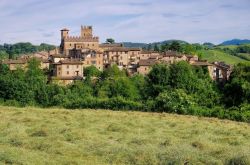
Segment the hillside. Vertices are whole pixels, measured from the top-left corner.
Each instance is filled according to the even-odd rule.
[[[246,44],[250,44],[250,40],[246,39],[233,39],[231,40],[225,41],[220,44],[221,45],[239,45]]]
[[[202,55],[202,59],[207,60],[210,62],[219,61],[223,61],[228,64],[236,64],[240,62],[247,62],[247,60],[241,58],[236,56],[231,55],[227,53],[217,50],[199,50],[198,53]]]
[[[246,123],[239,123],[231,121],[208,118],[184,116],[161,113],[131,112],[119,112],[104,110],[74,110],[52,109],[26,108],[0,107],[0,164],[99,164],[161,164],[182,164],[186,163],[193,164],[250,164],[250,126]]]

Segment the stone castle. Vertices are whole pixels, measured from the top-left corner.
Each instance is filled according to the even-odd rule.
[[[49,79],[51,82],[66,85],[75,81],[84,79],[84,68],[92,65],[101,71],[110,66],[116,64],[121,69],[126,69],[129,75],[138,74],[136,73],[146,75],[150,70],[152,65],[159,63],[172,63],[180,61],[186,61],[194,66],[200,66],[208,68],[211,78],[215,80],[227,80],[230,73],[230,67],[221,63],[209,63],[206,61],[199,60],[197,56],[177,53],[178,52],[169,51],[162,53],[151,51],[142,50],[141,48],[128,48],[118,43],[99,43],[99,37],[93,36],[93,30],[92,26],[81,26],[80,32],[80,36],[70,36],[67,28],[61,29],[61,43],[59,47],[49,52],[40,52],[30,56],[25,55],[18,58],[20,59],[3,61],[3,63],[7,64],[11,70],[14,70],[18,67],[25,68],[27,65],[28,58],[35,57],[41,61],[41,67],[44,69],[50,69]]]

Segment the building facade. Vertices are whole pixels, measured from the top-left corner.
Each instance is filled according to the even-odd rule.
[[[211,78],[217,81],[221,81],[228,80],[231,71],[231,67],[220,62],[211,63],[199,60],[197,56],[183,54],[172,51],[168,51],[161,53],[154,51],[149,51],[138,48],[132,48],[124,47],[123,44],[117,43],[99,43],[99,37],[94,36],[92,26],[81,26],[79,36],[69,36],[69,29],[65,28],[61,30],[61,42],[60,47],[57,48],[48,52],[38,52],[31,56],[27,55],[22,56],[18,59],[14,60],[6,60],[2,62],[7,64],[11,70],[15,70],[19,68],[25,69],[27,65],[28,59],[35,57],[41,61],[41,69],[49,69],[50,73],[49,78],[50,81],[66,85],[78,80],[84,79],[84,68],[92,65],[101,71],[110,66],[116,65],[121,69],[126,69],[129,75],[137,73],[144,75],[148,74],[154,64],[159,63],[163,63],[170,64],[181,61],[186,61],[194,66],[198,66],[207,67]]]

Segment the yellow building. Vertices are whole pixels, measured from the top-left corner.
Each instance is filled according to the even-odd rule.
[[[69,55],[69,51],[75,49],[86,49],[99,50],[99,37],[97,37],[93,36],[92,32],[92,26],[81,26],[81,35],[79,36],[70,36],[69,34],[69,30],[66,28],[62,29],[61,32],[61,43],[60,47],[61,53],[65,55]]]

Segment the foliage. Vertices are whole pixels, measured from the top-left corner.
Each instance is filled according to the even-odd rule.
[[[101,76],[102,78],[103,79],[111,78],[115,77],[113,78],[118,77],[125,77],[126,75],[126,71],[124,70],[120,70],[117,65],[113,65],[111,66],[105,70],[103,72]]]
[[[235,66],[229,82],[227,82],[224,88],[220,88],[210,79],[207,68],[195,66],[195,67],[183,61],[172,64],[165,64],[161,63],[154,65],[148,75],[144,76],[140,75],[128,76],[125,70],[121,70],[114,64],[102,72],[99,71],[93,66],[85,68],[84,72],[86,77],[83,81],[78,80],[67,86],[59,86],[55,84],[47,84],[46,74],[40,69],[40,61],[31,58],[25,70],[19,69],[11,72],[6,65],[1,64],[0,69],[0,103],[7,105],[13,104],[17,106],[34,105],[45,107],[56,106],[70,108],[99,108],[119,110],[135,110],[161,112],[165,112],[203,116],[223,118],[240,121],[250,121],[250,114],[249,99],[250,93],[249,72],[250,74],[249,64],[240,64]]]
[[[2,58],[6,58],[8,56],[9,58],[13,58],[21,54],[25,54],[34,53],[40,51],[48,51],[56,48],[55,47],[55,46],[43,43],[42,43],[38,46],[30,44],[32,43],[26,42],[27,43],[19,42],[21,43],[12,44],[8,44],[0,45],[0,59]]]
[[[146,91],[146,95],[149,97],[154,97],[158,96],[159,93],[169,88],[170,70],[168,66],[164,64],[158,64],[154,65],[149,73],[146,77],[146,85],[145,89]]]
[[[98,77],[102,74],[101,73],[95,66],[91,65],[91,66],[84,68],[84,76],[87,77]]]
[[[111,44],[115,43],[115,40],[112,38],[107,38],[106,41],[106,43],[110,43]]]
[[[195,104],[194,99],[189,95],[182,89],[174,89],[176,90],[165,91],[159,94],[160,95],[156,97],[156,103],[155,110],[158,111],[163,112],[167,112],[183,114],[188,114],[188,112],[189,108]]]
[[[231,73],[229,82],[225,85],[224,93],[225,95],[225,101],[227,106],[238,106],[243,103],[250,103],[250,64],[244,63],[239,63],[239,64],[235,66],[232,73]]]

